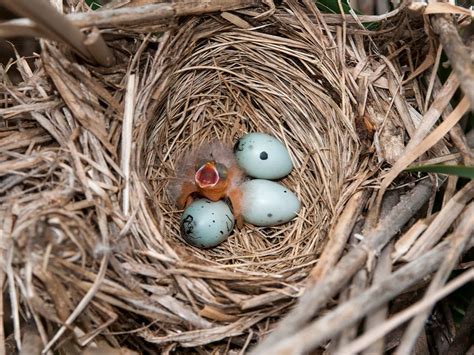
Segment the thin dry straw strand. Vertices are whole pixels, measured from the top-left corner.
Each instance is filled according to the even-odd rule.
[[[129,212],[130,196],[130,163],[132,147],[132,134],[136,92],[136,74],[131,74],[128,78],[125,99],[124,116],[123,120],[122,133],[121,167],[125,183],[124,186],[122,200],[122,209],[125,216],[127,216]]]
[[[46,354],[51,348],[59,339],[64,333],[67,329],[82,312],[84,310],[95,295],[95,294],[99,289],[106,272],[109,258],[109,253],[107,253],[102,257],[100,268],[96,279],[95,279],[93,284],[76,308],[63,325],[45,347],[42,351],[42,354]]]
[[[84,310],[92,300],[97,292],[98,292],[104,278],[107,270],[110,257],[110,251],[106,249],[102,258],[97,276],[94,281],[91,287],[87,292],[74,310],[54,336],[45,347],[42,351],[42,354],[46,354],[51,348],[60,338],[69,327],[75,320]],[[108,237],[104,235],[103,227],[100,226],[100,216],[103,220],[103,212],[99,210],[99,207],[96,207],[96,211],[98,211],[99,217],[99,226],[101,229],[103,239]],[[108,239],[104,242],[108,243]]]
[[[20,323],[18,302],[17,293],[15,283],[13,267],[12,268],[14,250],[12,245],[8,248],[7,260],[7,264],[6,269],[8,280],[9,290],[9,294],[12,311],[14,326],[14,338],[18,349],[20,352],[22,347],[21,338]],[[9,233],[9,237],[11,237],[11,233]]]
[[[373,275],[373,283],[378,283],[390,276],[393,267],[391,255],[393,248],[393,241],[385,247],[377,261],[377,263]],[[388,304],[385,304],[371,314],[367,316],[364,326],[365,330],[369,329],[376,328],[381,324],[386,321],[389,307]],[[382,355],[384,352],[384,340],[376,341],[365,351],[363,355],[374,355],[378,354]]]

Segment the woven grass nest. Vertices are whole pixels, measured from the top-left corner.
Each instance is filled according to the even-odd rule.
[[[423,62],[430,46],[419,17],[410,17],[404,9],[370,21],[377,31],[371,31],[347,16],[344,24],[338,15],[322,15],[314,6],[306,7],[289,0],[270,13],[265,6],[228,13],[188,17],[159,26],[145,25],[115,26],[102,24],[104,36],[118,60],[110,69],[91,65],[74,56],[67,47],[45,40],[34,70],[21,58],[16,63],[23,80],[15,85],[8,81],[8,71],[1,72],[3,103],[0,147],[4,153],[0,162],[3,221],[4,268],[13,319],[11,335],[18,345],[33,323],[41,346],[57,346],[64,351],[105,342],[115,348],[124,347],[150,353],[194,347],[199,351],[221,353],[253,347],[289,310],[307,286],[327,271],[317,267],[330,232],[348,204],[358,194],[359,211],[365,210],[368,193],[376,190],[381,172],[399,158],[415,124],[404,120],[399,108],[423,112],[425,83],[414,71]],[[182,156],[191,148],[216,140],[231,145],[246,132],[264,132],[276,136],[288,147],[295,169],[281,182],[297,193],[303,208],[296,219],[278,227],[260,228],[247,225],[216,248],[201,250],[185,244],[179,234],[179,212],[166,192]],[[427,152],[430,158],[450,152],[444,140]],[[398,183],[401,192],[414,180],[406,174]],[[349,251],[358,240],[353,238],[346,242]],[[149,31],[169,27],[163,34]]]

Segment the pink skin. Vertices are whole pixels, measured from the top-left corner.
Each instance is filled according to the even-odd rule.
[[[207,162],[198,169],[194,175],[194,182],[186,181],[181,187],[181,192],[177,201],[178,207],[183,208],[189,205],[193,201],[191,194],[196,193],[212,201],[217,201],[224,198],[229,198],[231,202],[233,210],[237,223],[238,228],[243,227],[243,219],[241,215],[241,204],[242,194],[237,185],[233,182],[242,174],[239,168],[231,167],[228,171],[228,176],[224,179],[220,177],[214,162],[210,161]]]

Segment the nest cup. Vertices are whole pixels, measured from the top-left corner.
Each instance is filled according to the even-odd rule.
[[[195,258],[197,263],[215,267],[218,272],[228,271],[237,278],[257,273],[262,279],[257,282],[287,282],[291,279],[304,277],[306,271],[315,263],[328,231],[328,226],[347,196],[346,191],[360,168],[358,140],[351,120],[352,109],[347,116],[340,108],[343,93],[338,86],[338,72],[334,65],[334,58],[329,56],[316,44],[311,42],[305,33],[278,26],[283,31],[269,35],[264,29],[242,30],[211,18],[201,22],[193,21],[175,36],[176,43],[187,42],[186,53],[169,53],[176,59],[166,79],[168,88],[161,92],[144,128],[145,143],[137,155],[146,157],[141,167],[142,173],[150,184],[150,195],[155,198],[150,207],[156,210],[155,224],[159,225],[164,242]],[[294,171],[281,182],[297,194],[302,203],[302,209],[298,217],[289,223],[271,228],[259,228],[247,225],[239,232],[236,228],[227,241],[215,248],[202,250],[185,245],[179,234],[181,212],[176,210],[171,197],[166,193],[167,183],[174,178],[180,161],[191,149],[217,141],[232,146],[246,132],[265,132],[278,138],[287,146],[294,164]],[[188,32],[196,34],[189,38]]]
[[[151,67],[142,97],[153,96],[154,100],[138,99],[143,105],[141,110],[146,113],[143,123],[137,127],[136,169],[148,186],[146,190],[147,207],[159,234],[154,242],[160,252],[171,252],[188,283],[182,297],[193,303],[199,315],[223,324],[254,323],[254,317],[261,312],[267,315],[275,312],[274,298],[265,296],[290,285],[299,285],[316,263],[334,217],[338,215],[347,199],[361,183],[366,173],[365,159],[360,159],[361,148],[354,124],[356,109],[343,97],[354,96],[341,85],[337,51],[327,52],[323,38],[314,37],[291,18],[282,16],[259,28],[241,29],[215,17],[188,20],[159,50],[160,55]],[[294,164],[294,170],[280,182],[296,193],[303,206],[297,218],[280,226],[264,228],[247,225],[240,231],[235,228],[227,240],[215,248],[204,250],[187,245],[180,235],[180,218],[183,211],[178,211],[167,191],[167,186],[175,177],[180,161],[191,149],[216,141],[232,146],[243,135],[249,132],[262,132],[275,136],[287,146]],[[218,339],[210,329],[209,337],[181,342],[188,346],[202,344]],[[278,305],[280,312],[292,303],[291,299]]]

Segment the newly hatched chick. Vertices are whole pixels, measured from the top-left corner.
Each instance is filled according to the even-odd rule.
[[[216,142],[214,143],[205,143],[198,148],[187,153],[177,165],[176,178],[172,180],[169,186],[169,191],[177,206],[182,209],[190,204],[196,196],[204,197],[212,201],[217,201],[226,198],[230,200],[234,216],[236,220],[238,228],[243,227],[243,219],[241,213],[241,207],[242,193],[239,187],[244,178],[244,174],[238,165],[233,153],[232,147],[226,145],[221,143]]]

